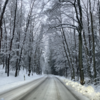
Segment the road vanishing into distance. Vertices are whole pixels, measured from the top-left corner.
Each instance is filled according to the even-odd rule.
[[[47,77],[41,78],[33,81],[29,83],[24,85],[11,90],[6,92],[2,94],[0,94],[0,98],[5,98],[1,100],[79,100],[74,97],[74,96],[66,87],[59,79],[53,76],[49,76]]]

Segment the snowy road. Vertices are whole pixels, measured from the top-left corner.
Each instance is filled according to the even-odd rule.
[[[36,81],[31,82],[31,83],[16,89],[8,92],[4,94],[0,95],[0,98],[4,98],[4,100],[79,100],[75,98],[67,89],[57,78],[53,77],[48,77],[48,79],[47,77],[45,81],[45,79],[40,79]]]

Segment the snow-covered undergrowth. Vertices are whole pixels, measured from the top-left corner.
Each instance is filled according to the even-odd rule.
[[[76,91],[82,94],[87,97],[91,100],[100,100],[100,92],[96,92],[95,87],[94,89],[93,85],[88,85],[90,86],[85,85],[87,86],[82,86],[80,83],[72,81],[68,79],[62,78],[62,79],[66,84],[66,85],[71,87]]]
[[[17,87],[25,84],[39,78],[43,77],[45,75],[38,75],[35,73],[33,73],[33,76],[31,73],[30,77],[26,74],[29,74],[25,71],[27,70],[23,70],[23,68],[19,73],[18,77],[13,76],[15,75],[15,71],[10,71],[10,74],[8,78],[6,73],[5,72],[5,68],[4,70],[1,64],[0,67],[0,93],[4,92]],[[24,78],[25,75],[25,80]]]

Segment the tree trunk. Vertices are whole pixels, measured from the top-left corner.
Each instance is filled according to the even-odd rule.
[[[79,37],[79,61],[80,73],[80,82],[83,86],[84,84],[84,76],[83,67],[82,54],[82,36],[80,32]]]
[[[30,76],[31,70],[31,57],[29,55],[29,72],[28,76]]]
[[[7,76],[9,76],[9,71],[10,67],[9,63],[10,65],[10,53],[8,58],[7,59],[7,63],[8,61],[7,66]]]
[[[79,35],[79,62],[80,76],[80,82],[83,86],[85,84],[84,79],[84,74],[83,67],[82,54],[82,37],[83,25],[82,16],[83,18],[82,13],[82,9],[81,5],[80,0],[75,0],[74,5],[75,10],[76,14],[76,16],[78,23],[78,30],[77,28]],[[76,4],[77,4],[77,5],[76,6]]]

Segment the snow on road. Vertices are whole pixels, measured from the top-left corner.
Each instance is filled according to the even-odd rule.
[[[66,85],[69,89],[70,88],[72,89],[70,90],[77,91],[75,94],[81,93],[82,95],[88,98],[90,99],[88,100],[100,100],[100,92],[97,92],[98,88],[96,91],[96,88],[93,87],[93,84],[89,86],[85,85],[87,86],[82,86],[80,83],[72,81],[69,79],[67,79],[63,77],[59,77]],[[100,91],[100,90],[99,89],[99,91]],[[83,100],[84,100],[84,99],[83,98]]]
[[[19,76],[18,77],[14,77],[15,72],[14,71],[10,71],[10,74],[8,78],[7,75],[5,72],[5,71],[1,65],[0,68],[0,94],[7,91],[17,87],[25,84],[39,78],[43,77],[45,75],[37,75],[35,72],[32,76],[31,74],[30,77],[26,74],[29,74],[25,71],[27,70],[22,70],[19,72]],[[24,81],[24,77],[25,75],[25,79]]]

